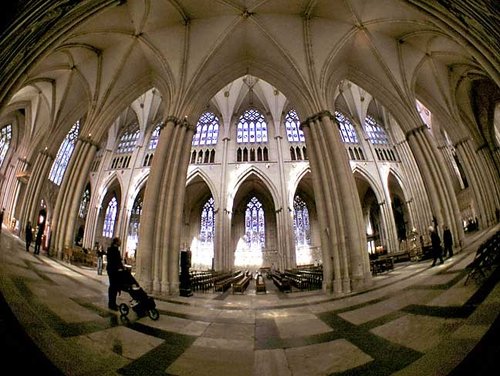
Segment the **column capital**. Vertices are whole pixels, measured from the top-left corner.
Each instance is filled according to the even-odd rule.
[[[405,133],[405,136],[406,140],[409,140],[410,136],[412,136],[419,132],[424,131],[422,130],[427,129],[427,125],[425,124],[423,124],[410,130]]]
[[[54,160],[55,158],[48,150],[48,148],[46,148],[41,151],[40,150],[40,154],[44,156],[50,158],[48,159]]]
[[[329,110],[324,110],[310,116],[300,123],[299,129],[301,129],[304,127],[310,127],[310,124],[315,122],[320,119],[324,117],[328,117],[332,120],[335,120],[335,118]]]
[[[486,142],[481,145],[477,147],[476,152],[476,153],[484,149],[489,147],[488,143]]]
[[[452,145],[456,148],[464,144],[469,141],[470,141],[470,137],[465,137],[459,140],[455,143]]]
[[[86,136],[80,136],[79,138],[78,136],[78,141],[79,141],[85,144],[89,144],[96,147],[98,150],[99,148],[99,144],[90,137],[89,136],[85,137]]]

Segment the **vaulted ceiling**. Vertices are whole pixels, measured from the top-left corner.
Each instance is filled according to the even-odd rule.
[[[27,110],[32,113],[30,126],[42,133],[48,129],[67,131],[75,119],[86,115],[85,127],[92,133],[102,136],[119,114],[138,97],[155,86],[163,98],[166,115],[197,116],[210,99],[236,79],[249,74],[263,79],[283,93],[304,116],[333,106],[335,93],[341,80],[348,79],[367,90],[400,115],[410,116],[417,97],[433,109],[451,118],[464,116],[473,122],[474,117],[469,96],[471,84],[476,79],[492,79],[471,48],[453,33],[443,29],[440,23],[407,2],[400,0],[225,0],[210,1],[189,0],[129,0],[104,8],[81,23],[77,21],[53,42],[41,59],[31,66],[21,80],[20,89],[10,99],[10,107],[20,102],[28,103]]]

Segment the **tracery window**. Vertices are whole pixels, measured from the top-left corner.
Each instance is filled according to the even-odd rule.
[[[219,129],[220,122],[218,118],[214,113],[210,112],[204,112],[200,117],[197,124],[197,128],[196,133],[193,138],[192,146],[196,146],[215,145],[217,144]]]
[[[116,196],[113,196],[109,202],[106,211],[104,221],[103,232],[103,236],[109,238],[113,237],[118,207],[118,204]]]
[[[91,194],[90,190],[90,186],[87,185],[87,186],[82,196],[79,209],[79,217],[83,219],[85,219],[87,215],[90,203]]]
[[[267,124],[263,115],[258,111],[254,109],[248,109],[241,115],[237,127],[237,143],[267,143],[268,139],[267,128]]]
[[[151,134],[151,135],[148,147],[149,150],[155,150],[157,147],[161,130],[161,125],[162,127],[163,123],[161,123],[157,125]]]
[[[214,200],[212,196],[204,205],[202,210],[201,217],[201,222],[199,240],[201,244],[206,245],[213,244],[214,237],[215,231],[215,219]]]
[[[285,125],[287,136],[288,142],[305,142],[304,134],[300,127],[300,121],[296,111],[292,109],[286,114],[285,119]]]
[[[294,199],[294,228],[295,240],[296,246],[306,246],[311,244],[311,232],[310,227],[309,212],[306,204],[304,200],[297,194]]]
[[[388,137],[385,131],[379,123],[369,114],[365,119],[365,130],[367,134],[368,138],[372,144],[383,144],[388,145],[389,141]]]
[[[245,213],[245,232],[246,242],[249,248],[254,248],[263,249],[265,246],[265,229],[264,210],[262,205],[260,201],[254,196],[248,203]]]
[[[61,184],[63,177],[68,165],[76,143],[79,134],[80,128],[80,121],[77,121],[73,126],[63,141],[59,149],[55,159],[52,165],[49,175],[49,179],[56,184],[59,185]]]
[[[137,194],[135,199],[131,210],[129,224],[129,228],[127,244],[127,251],[129,256],[134,256],[136,247],[138,242],[140,221],[141,216],[143,207],[143,190]]]
[[[137,125],[132,128],[124,132],[120,139],[119,143],[116,150],[116,153],[121,154],[132,153],[135,147],[140,135],[140,131]]]
[[[339,111],[335,111],[335,117],[338,124],[341,137],[344,143],[358,143],[358,138],[354,127],[349,118]]]
[[[4,126],[0,131],[0,167],[1,167],[8,151],[12,137],[12,128],[11,124]]]

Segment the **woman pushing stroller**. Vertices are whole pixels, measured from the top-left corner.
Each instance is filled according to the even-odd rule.
[[[107,250],[107,266],[106,268],[109,280],[108,297],[108,308],[112,310],[117,311],[118,307],[116,303],[117,296],[120,289],[120,272],[124,270],[124,266],[122,262],[121,254],[119,248],[121,245],[121,241],[118,237],[114,237],[112,241],[110,246]]]

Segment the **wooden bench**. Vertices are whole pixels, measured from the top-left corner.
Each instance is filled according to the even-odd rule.
[[[256,280],[256,293],[258,293],[260,292],[265,294],[266,292],[266,286],[264,278],[262,275],[263,274],[258,274]]]
[[[494,264],[499,262],[500,256],[500,236],[498,231],[494,236],[480,245],[477,250],[473,261],[468,264],[465,269],[468,271],[467,277],[463,285],[465,285],[472,279],[478,282],[486,278],[486,272],[492,269]]]
[[[275,285],[281,292],[290,292],[291,290],[291,286],[289,281],[286,277],[281,275],[281,273],[277,272],[272,272],[271,277],[272,278]]]
[[[251,276],[249,275],[245,275],[238,280],[232,283],[232,292],[233,294],[237,292],[241,293],[243,294],[248,286],[249,283],[251,279]]]
[[[238,272],[238,274],[219,280],[214,282],[214,292],[225,292],[231,285],[234,282],[241,278],[242,274],[241,272]]]
[[[380,258],[370,261],[371,270],[374,275],[392,270],[394,269],[394,261],[392,257],[384,256],[380,257]]]

